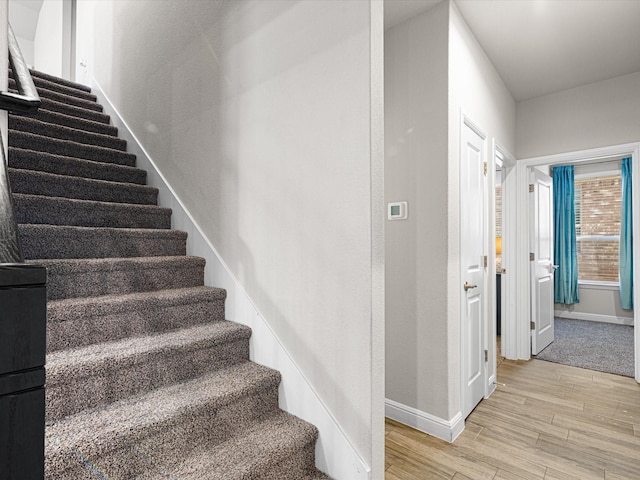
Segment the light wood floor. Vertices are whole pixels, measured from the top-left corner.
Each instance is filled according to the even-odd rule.
[[[607,374],[535,360],[524,362],[504,360],[498,368],[498,388],[490,398],[482,401],[467,419],[465,430],[452,445],[388,419],[386,423],[386,480],[448,479],[453,480],[517,480],[521,479],[576,480],[604,479],[609,480],[640,479],[640,386],[631,378]]]

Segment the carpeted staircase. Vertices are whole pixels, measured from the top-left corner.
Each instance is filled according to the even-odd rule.
[[[126,142],[120,139],[89,88],[38,72],[32,72],[43,104],[35,117],[9,116],[9,171],[24,258],[48,267],[48,332],[45,466],[47,479],[254,479],[293,480],[329,478],[314,468],[317,428],[277,408],[280,373],[249,361],[249,328],[224,320],[225,290],[204,286],[204,259],[186,255],[186,233],[171,229],[171,211],[157,206],[157,190],[145,185],[146,172],[135,168],[135,156],[126,153]],[[10,75],[10,88],[16,88]]]

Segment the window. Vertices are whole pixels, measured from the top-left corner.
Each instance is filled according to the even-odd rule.
[[[621,187],[621,175],[617,173],[608,173],[601,176],[591,176],[584,177],[577,175],[574,181],[575,191],[575,214],[579,280],[602,282],[618,282],[620,214],[622,196]]]

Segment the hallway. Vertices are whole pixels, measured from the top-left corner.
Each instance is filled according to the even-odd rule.
[[[483,400],[467,419],[466,428],[453,445],[386,419],[386,480],[446,479],[453,480],[517,480],[521,479],[544,480],[635,479],[640,471],[640,386],[633,379],[536,360],[521,362],[505,360],[498,366],[498,387],[489,399]]]

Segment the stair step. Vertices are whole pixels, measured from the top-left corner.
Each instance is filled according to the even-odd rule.
[[[133,167],[108,163],[104,163],[42,152],[11,147],[8,150],[8,161],[9,167],[18,169],[40,171],[60,175],[125,183],[146,184],[146,171]]]
[[[145,394],[131,397],[97,410],[85,411],[47,425],[45,444],[45,478],[86,478],[86,469],[83,476],[69,472],[83,472],[81,459],[95,471],[102,472],[98,478],[122,479],[149,478],[166,478],[165,474],[156,476],[157,470],[143,452],[152,452],[155,458],[178,462],[193,448],[199,444],[218,445],[243,432],[252,424],[261,419],[270,417],[277,409],[277,387],[280,381],[279,372],[248,362],[244,362],[179,384],[163,387]],[[204,478],[226,478],[209,476]]]
[[[300,419],[284,412],[277,412],[272,416],[254,425],[243,434],[232,438],[226,442],[209,448],[198,446],[193,450],[182,452],[186,454],[176,466],[171,459],[164,463],[162,458],[154,459],[170,473],[170,478],[178,478],[182,480],[220,479],[231,480],[257,479],[272,480],[298,480],[306,478],[314,473],[313,460],[317,431],[315,427]]]
[[[31,76],[43,79],[72,88],[88,92],[90,92],[91,88],[85,85],[51,75],[34,69],[30,69]]]
[[[14,193],[14,210],[17,222],[21,224],[41,224],[95,227],[130,228],[171,229],[171,209],[162,208],[152,205],[142,205],[82,200],[17,193]]]
[[[223,320],[167,332],[86,346],[79,348],[54,352],[47,355],[46,415],[48,421],[53,421],[80,411],[104,405],[163,386],[185,381],[209,372],[249,360],[249,339],[252,331],[246,326]],[[87,392],[78,396],[77,392]]]
[[[86,119],[105,124],[110,124],[110,117],[107,115],[101,112],[67,104],[63,102],[59,102],[42,96],[41,101],[41,106],[39,110],[43,110],[61,113],[79,118]]]
[[[63,140],[68,140],[82,144],[99,146],[121,151],[126,152],[128,142],[115,136],[89,132],[70,127],[48,123],[36,118],[32,118],[24,116],[9,115],[8,126],[12,131],[21,131]]]
[[[117,340],[131,336],[138,336],[149,333],[156,333],[209,322],[224,320],[224,304],[226,297],[226,290],[202,286],[197,287],[118,295],[48,301],[47,309],[47,352],[64,349],[82,347],[90,344]]]
[[[8,172],[13,193],[18,193],[59,197],[106,202],[139,204],[144,205],[157,205],[158,189],[144,185],[106,181],[105,180],[87,179],[37,171],[9,168]]]
[[[204,270],[205,260],[199,257],[183,256],[159,256],[153,257],[75,259],[41,259],[27,262],[47,267],[47,295],[49,300],[107,295],[124,295],[132,293],[203,286],[204,282]]]
[[[90,100],[52,90],[42,86],[36,86],[37,91],[41,100],[46,99],[72,106],[101,113],[103,112],[103,106],[94,100]],[[15,89],[15,82],[11,81],[10,84],[13,84],[13,88],[8,89],[10,92],[17,93]]]
[[[107,124],[77,117],[57,112],[41,109],[39,109],[37,113],[26,118],[32,118],[51,124],[69,127],[83,131],[95,133],[117,137],[118,133],[117,127]]]
[[[33,81],[38,91],[44,89],[62,94],[79,98],[85,100],[95,102],[97,101],[97,97],[89,91],[71,87],[57,82],[53,82],[42,77],[32,76]],[[11,70],[9,70],[9,88],[13,90],[17,88],[13,74]]]
[[[129,166],[135,166],[135,155],[127,153],[122,151],[104,147],[88,145],[66,140],[55,139],[50,137],[14,130],[9,130],[8,142],[11,147],[33,150],[57,155],[61,155],[106,163],[111,163]]]
[[[186,245],[187,233],[182,231],[161,229],[140,229],[106,228],[27,224],[19,224],[19,236],[25,259],[82,259],[163,256],[186,255]]]

